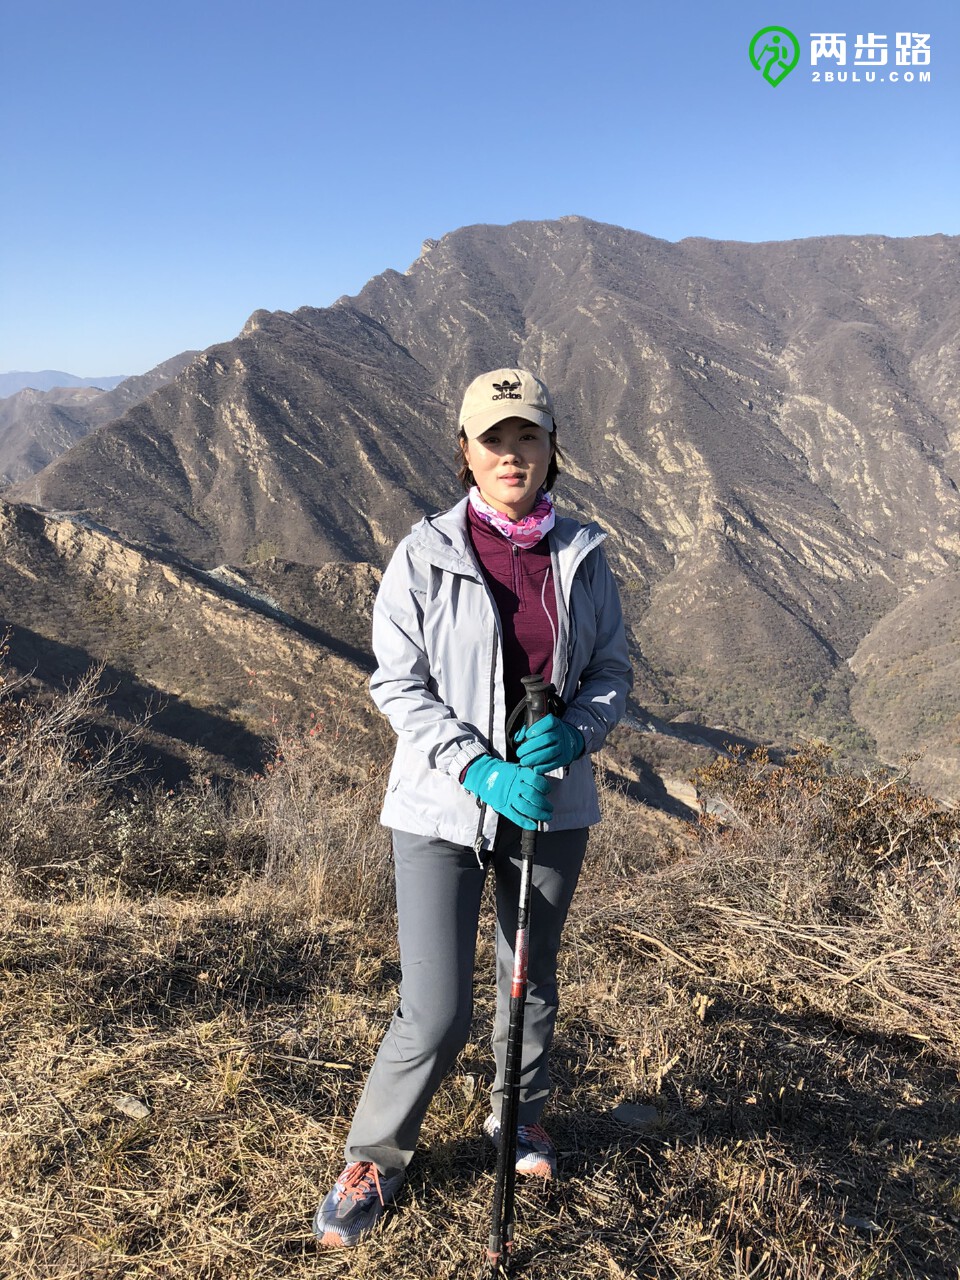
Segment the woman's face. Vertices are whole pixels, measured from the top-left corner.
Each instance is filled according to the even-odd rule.
[[[553,433],[524,419],[512,418],[499,423],[483,432],[477,439],[462,442],[462,449],[482,498],[495,509],[515,520],[528,515],[535,505],[537,492],[545,480],[553,451]]]

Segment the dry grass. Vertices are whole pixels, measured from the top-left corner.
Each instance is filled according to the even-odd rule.
[[[832,779],[823,760],[774,773],[764,761],[749,760],[708,780],[732,817],[694,832],[637,805],[608,781],[602,791],[604,814],[566,932],[550,1126],[560,1148],[561,1180],[519,1189],[519,1272],[533,1280],[615,1277],[787,1280],[957,1276],[960,1253],[960,1098],[955,1000],[958,851],[950,816],[925,807],[900,781],[858,808],[878,780]],[[479,1134],[492,1073],[485,1041],[492,1022],[492,915],[486,910],[478,962],[475,1036],[437,1097],[398,1206],[371,1240],[352,1252],[318,1252],[308,1230],[315,1203],[339,1171],[348,1122],[396,997],[398,973],[383,836],[374,822],[383,776],[333,732],[280,740],[275,766],[240,797],[205,800],[209,848],[247,848],[215,893],[183,867],[164,894],[77,866],[72,880],[10,882],[0,910],[0,1275],[21,1278],[248,1280],[264,1277],[455,1277],[479,1272],[492,1188],[493,1161]],[[338,903],[336,888],[361,849],[374,853]],[[630,1128],[613,1113],[624,1102],[650,1108],[642,1128]],[[162,797],[170,838],[179,797]],[[150,1108],[134,1119],[128,1097]]]
[[[905,772],[829,770],[829,754],[822,746],[799,749],[782,768],[772,767],[763,751],[719,760],[699,778],[726,806],[726,820],[704,822],[695,864],[676,869],[671,886],[672,903],[683,901],[685,931],[700,938],[699,948],[714,972],[724,970],[739,981],[757,980],[765,990],[865,1031],[907,1035],[935,1047],[944,1061],[960,1064],[960,812],[943,808],[910,786]]]
[[[262,841],[264,873],[273,884],[296,884],[313,910],[330,912],[360,921],[388,914],[393,902],[389,833],[377,823],[393,749],[385,721],[378,725],[372,742],[358,741],[345,723],[345,713],[326,712],[326,722],[317,722],[306,731],[288,727],[278,732],[273,759],[265,774],[247,794],[250,817]]]
[[[87,741],[102,668],[93,669],[63,695],[43,704],[21,696],[26,681],[7,682],[0,676],[0,828],[0,883],[10,890],[29,882],[47,887],[57,882],[69,883],[74,852],[87,835],[90,814],[100,813],[119,784],[137,770],[131,741],[115,738],[92,750]],[[0,640],[0,663],[6,657],[7,643]]]

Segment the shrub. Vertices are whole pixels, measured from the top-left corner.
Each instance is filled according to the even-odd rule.
[[[197,778],[177,793],[145,781],[138,747],[139,729],[105,732],[99,725],[103,710],[102,663],[83,674],[69,689],[49,695],[28,694],[24,680],[11,680],[0,669],[0,882],[6,890],[29,896],[70,896],[104,890],[134,894],[220,889],[258,861],[252,828],[233,799]],[[6,655],[6,646],[0,646],[0,662]]]
[[[774,883],[758,890],[768,904],[776,898],[784,914],[816,890],[825,910],[839,918],[874,908],[879,888],[908,875],[917,893],[932,880],[944,886],[960,856],[960,811],[946,808],[909,785],[906,773],[880,769],[861,771],[831,770],[831,749],[817,742],[797,748],[782,765],[772,765],[765,747],[749,752],[738,746],[694,775],[705,813],[701,821],[701,840],[722,862],[745,857],[752,866],[768,868]]]
[[[292,884],[317,912],[361,919],[380,916],[392,909],[393,899],[390,835],[378,820],[392,747],[384,722],[377,722],[372,733],[362,734],[334,716],[329,724],[317,722],[307,731],[288,725],[275,736],[273,757],[261,778],[253,780],[251,795],[264,848],[265,872],[271,881]]]
[[[161,784],[149,785],[114,800],[103,815],[101,830],[90,838],[86,872],[89,887],[116,889],[133,896],[161,894],[219,894],[235,886],[247,873],[260,871],[264,861],[263,843],[241,791],[211,784],[208,780],[195,776],[179,790],[168,790]]]
[[[830,1014],[881,1029],[902,1031],[938,1045],[953,1061],[960,1058],[960,836],[960,811],[941,806],[912,787],[904,770],[831,771],[829,749],[816,745],[799,748],[782,766],[772,766],[766,752],[734,750],[695,775],[705,812],[699,827],[700,856],[681,871],[688,902],[700,916],[701,954],[713,953],[719,971],[781,990]]]
[[[0,876],[6,886],[26,891],[65,885],[74,878],[92,840],[99,831],[113,789],[136,770],[131,741],[116,734],[91,746],[91,735],[99,703],[97,688],[103,669],[101,665],[85,673],[73,687],[48,699],[26,695],[24,680],[11,681],[0,671]]]

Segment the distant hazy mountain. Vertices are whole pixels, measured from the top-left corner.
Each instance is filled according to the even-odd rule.
[[[29,387],[39,391],[48,391],[57,387],[96,387],[103,390],[110,390],[122,382],[127,375],[112,376],[97,378],[84,378],[60,371],[45,370],[37,372],[14,371],[0,374],[0,399]]]
[[[607,552],[621,586],[637,671],[637,698],[663,715],[685,712],[770,737],[819,732],[856,747],[889,721],[889,681],[877,681],[869,698],[852,697],[850,659],[870,634],[883,646],[882,619],[935,581],[960,570],[960,361],[960,237],[835,237],[755,244],[688,239],[675,244],[574,216],[555,221],[465,228],[429,243],[405,275],[390,270],[327,309],[254,314],[238,338],[208,349],[171,383],[79,443],[10,497],[89,514],[130,538],[181,553],[201,565],[257,566],[274,558],[315,567],[333,561],[381,565],[414,518],[455,501],[455,416],[464,385],[482,369],[517,363],[539,371],[555,393],[564,466],[556,495],[560,508],[608,528]],[[960,791],[960,758],[945,735],[929,783]]]
[[[130,407],[176,376],[197,353],[189,351],[172,358],[146,374],[124,379],[112,390],[102,390],[91,386],[57,387],[46,392],[27,387],[0,401],[0,487],[28,478],[44,467],[96,427],[118,417]]]

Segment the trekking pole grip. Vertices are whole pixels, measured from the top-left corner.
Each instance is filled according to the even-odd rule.
[[[524,686],[525,700],[524,710],[526,727],[530,727],[549,712],[551,698],[555,693],[554,685],[543,680],[541,675],[522,676],[522,682]],[[521,837],[521,856],[533,856],[535,846],[536,832],[524,830]]]
[[[529,727],[548,713],[551,695],[555,694],[555,689],[553,685],[544,681],[541,675],[531,675],[522,677],[525,697],[525,725]]]

